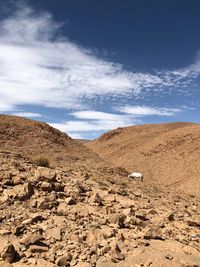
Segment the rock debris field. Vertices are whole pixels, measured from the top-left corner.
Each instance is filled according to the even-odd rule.
[[[173,191],[160,186],[149,185],[123,177],[117,180],[109,178],[93,180],[93,174],[79,170],[41,167],[33,164],[25,158],[14,152],[0,151],[0,267],[46,266],[109,267],[135,267],[148,266],[157,267],[168,266],[195,267],[200,266],[200,198],[194,194],[185,194]]]

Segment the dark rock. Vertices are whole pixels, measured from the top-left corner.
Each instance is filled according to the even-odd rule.
[[[3,249],[1,256],[2,257],[4,261],[11,263],[13,262],[17,254],[15,248],[13,244],[9,242],[8,241],[5,245],[5,247]]]

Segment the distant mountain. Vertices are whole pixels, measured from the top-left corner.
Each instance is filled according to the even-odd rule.
[[[195,192],[200,191],[200,125],[191,123],[177,122],[178,123],[158,124],[153,124],[120,128],[106,133],[97,139],[86,144],[86,145],[103,158],[116,165],[125,168],[131,172],[134,171],[142,172],[145,178],[144,179],[145,183],[153,183],[160,184],[175,188],[181,189],[187,192]]]

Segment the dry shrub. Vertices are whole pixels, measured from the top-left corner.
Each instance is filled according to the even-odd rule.
[[[33,164],[34,164],[38,166],[45,167],[49,167],[50,165],[49,161],[46,157],[42,156],[38,157],[36,157],[32,160]]]

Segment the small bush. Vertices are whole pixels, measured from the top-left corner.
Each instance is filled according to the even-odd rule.
[[[46,157],[36,157],[38,158],[34,158],[32,161],[35,165],[43,167],[49,167],[50,166],[49,161]]]
[[[127,187],[127,182],[124,181],[119,184],[123,187]]]

